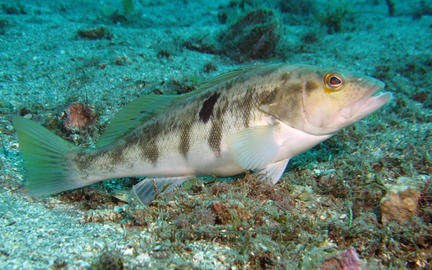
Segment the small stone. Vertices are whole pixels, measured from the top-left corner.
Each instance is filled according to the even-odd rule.
[[[204,259],[204,253],[201,251],[197,252],[193,257],[194,261],[200,262],[201,261]]]
[[[90,266],[90,264],[84,261],[80,261],[82,262],[79,262],[79,269],[88,269]]]
[[[382,199],[380,203],[381,213],[381,218],[383,223],[386,224],[392,221],[396,222],[401,223],[411,218],[417,211],[417,207],[420,193],[415,186],[408,185],[404,184],[393,184],[395,185],[390,185],[387,193]]]
[[[146,253],[141,253],[143,254],[138,255],[136,258],[138,262],[142,264],[149,261],[150,260],[150,256]]]
[[[132,248],[128,248],[124,251],[123,255],[129,256],[133,255],[134,251],[134,249]]]
[[[326,258],[325,262],[323,264],[320,268],[322,270],[330,270],[334,269],[349,270],[361,270],[361,267],[362,263],[355,249],[354,248],[350,248],[345,251],[333,257]]]

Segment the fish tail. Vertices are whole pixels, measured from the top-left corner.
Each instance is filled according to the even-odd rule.
[[[47,195],[84,186],[89,184],[79,178],[77,171],[68,158],[72,152],[82,151],[78,147],[56,135],[35,122],[21,117],[14,117],[13,122],[20,145],[20,149],[24,162],[24,167],[26,171],[26,176],[25,189],[33,195]]]

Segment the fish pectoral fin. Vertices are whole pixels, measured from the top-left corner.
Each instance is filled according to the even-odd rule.
[[[269,126],[261,126],[248,128],[232,136],[228,140],[228,146],[230,151],[234,158],[241,167],[246,170],[254,170],[263,168],[273,161],[279,151],[279,147],[274,138],[274,132],[278,127],[278,125],[271,125]]]
[[[257,177],[261,180],[265,181],[269,179],[271,180],[273,184],[275,184],[279,181],[283,174],[289,161],[289,159],[285,159],[280,161],[268,164],[265,168],[258,170],[254,173],[259,176]]]
[[[152,201],[158,196],[163,193],[172,191],[175,187],[180,185],[184,182],[192,178],[192,176],[182,177],[170,177],[166,178],[152,177],[147,178],[135,185],[134,185],[132,189],[133,197],[141,203],[147,205]]]

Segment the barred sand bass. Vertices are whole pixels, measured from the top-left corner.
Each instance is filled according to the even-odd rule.
[[[391,93],[373,94],[384,87],[383,83],[373,78],[342,71],[322,69],[317,67],[302,65],[272,64],[243,68],[220,76],[206,83],[196,91],[176,96],[150,95],[139,98],[123,108],[113,120],[99,140],[94,149],[81,149],[55,135],[33,121],[18,117],[13,120],[17,133],[27,175],[26,187],[33,195],[46,195],[81,187],[106,179],[137,176],[148,176],[143,181],[134,186],[133,191],[140,201],[146,203],[152,200],[155,194],[154,184],[160,189],[169,186],[168,190],[195,176],[232,176],[250,170],[276,183],[281,177],[290,158],[299,154],[330,137],[340,129],[353,123],[374,112],[390,100]]]

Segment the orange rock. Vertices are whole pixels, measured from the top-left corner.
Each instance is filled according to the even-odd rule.
[[[382,217],[382,221],[385,225],[391,221],[399,222],[400,223],[405,221],[411,218],[417,212],[417,208],[420,192],[413,187],[405,185],[395,185],[390,187],[389,191],[387,193],[380,203]]]

